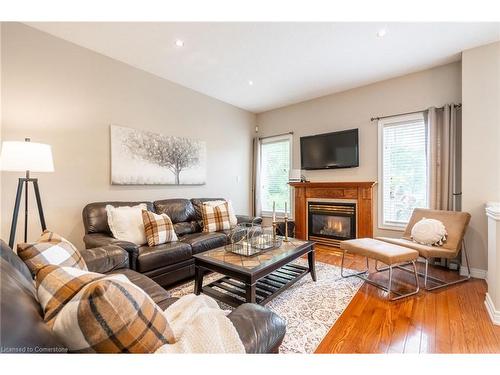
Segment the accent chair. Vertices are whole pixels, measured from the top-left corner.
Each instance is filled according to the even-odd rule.
[[[416,208],[413,212],[402,238],[375,237],[377,239],[389,243],[407,247],[418,251],[420,257],[425,258],[425,273],[417,273],[424,278],[424,288],[427,290],[432,290],[455,284],[469,280],[471,276],[469,260],[465,244],[464,236],[472,215],[466,212],[462,212]],[[413,241],[411,237],[411,231],[414,225],[423,218],[439,220],[443,223],[447,231],[447,238],[442,246],[432,246],[420,244]],[[434,276],[429,276],[429,263],[436,258],[453,259],[457,257],[461,250],[463,253],[467,271],[467,275],[452,281],[443,280]],[[411,271],[403,266],[397,267],[407,271]],[[430,282],[435,285],[429,286]]]

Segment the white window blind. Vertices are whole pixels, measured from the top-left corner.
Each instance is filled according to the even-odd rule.
[[[290,214],[290,188],[288,184],[291,161],[291,136],[282,136],[263,139],[261,146],[261,168],[260,172],[261,182],[261,210],[263,214],[270,214],[273,209],[273,201],[276,205],[276,212],[283,213],[285,208],[285,202],[287,202],[288,211]]]
[[[404,227],[408,222],[414,207],[428,207],[428,194],[429,190],[428,175],[428,134],[422,113],[417,114],[390,118],[379,121],[379,181],[381,185],[379,189],[379,225],[383,228]]]

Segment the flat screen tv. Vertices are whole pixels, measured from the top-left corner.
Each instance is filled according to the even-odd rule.
[[[304,170],[330,169],[359,167],[358,129],[351,129],[349,130],[316,135],[303,137],[300,138],[301,164],[301,168]]]

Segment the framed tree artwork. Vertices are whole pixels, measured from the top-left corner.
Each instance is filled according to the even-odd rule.
[[[206,146],[205,142],[182,137],[169,136],[147,131],[111,125],[111,183],[119,185],[198,185],[205,184],[206,176]]]

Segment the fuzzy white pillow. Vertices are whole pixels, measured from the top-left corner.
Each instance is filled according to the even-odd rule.
[[[235,227],[237,224],[237,217],[236,217],[234,209],[230,200],[224,201],[226,200],[216,200],[212,201],[207,201],[203,203],[206,205],[210,205],[208,206],[214,207],[227,203],[228,207],[229,220],[230,222],[231,227]]]
[[[446,229],[443,223],[439,220],[423,218],[414,225],[411,231],[411,237],[413,241],[422,244],[432,246],[441,246],[446,239],[447,233]]]
[[[147,242],[142,215],[142,210],[147,210],[147,205],[143,203],[138,205],[130,207],[131,206],[115,207],[111,205],[106,205],[106,208],[108,220],[108,224],[114,237],[117,239],[134,243],[138,245],[145,245]]]

